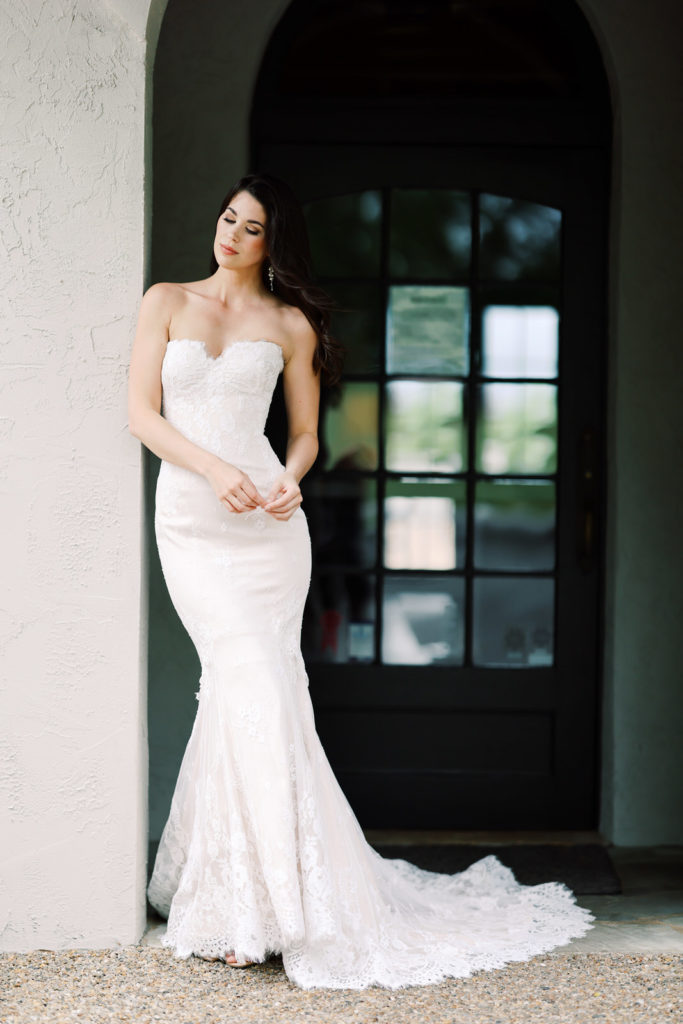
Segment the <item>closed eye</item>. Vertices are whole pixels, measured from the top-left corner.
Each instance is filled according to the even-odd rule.
[[[247,233],[254,235],[258,235],[260,231],[246,227]],[[230,224],[234,224],[236,221],[227,217],[222,218]]]

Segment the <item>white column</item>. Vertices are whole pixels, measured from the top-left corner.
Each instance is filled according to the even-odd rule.
[[[0,224],[0,312],[3,332],[0,359],[0,486],[2,493],[2,555],[0,723],[0,950],[108,946],[137,941],[144,928],[144,879],[147,824],[146,658],[141,445],[127,430],[127,369],[137,309],[143,291],[145,38],[107,5],[86,0],[51,0],[22,4],[1,0],[0,38],[7,43],[0,64],[3,101]]]

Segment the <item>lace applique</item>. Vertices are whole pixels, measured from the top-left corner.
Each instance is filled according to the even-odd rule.
[[[216,564],[224,569],[230,569],[234,564],[233,556],[228,548],[223,548],[216,556]]]
[[[527,959],[586,933],[594,918],[560,882],[523,887],[497,858],[489,855],[456,876],[424,871],[402,859],[385,859],[370,847],[332,771],[317,734],[300,640],[304,604],[310,583],[311,553],[307,521],[302,508],[282,522],[260,509],[240,514],[228,512],[200,474],[163,462],[156,490],[155,529],[161,563],[171,599],[197,650],[201,665],[196,716],[182,761],[148,889],[149,900],[168,921],[161,942],[178,956],[219,956],[232,949],[238,956],[257,961],[280,951],[289,980],[304,988],[399,987],[426,984]],[[185,436],[245,470],[263,495],[283,468],[262,433],[270,400],[283,361],[276,343],[243,342],[213,361],[200,342],[170,341],[162,369],[164,414]]]
[[[257,739],[261,742],[265,742],[265,736],[263,732],[259,727],[262,720],[262,711],[259,705],[254,703],[250,705],[239,708],[236,714],[236,720],[239,727],[246,729],[250,737]]]

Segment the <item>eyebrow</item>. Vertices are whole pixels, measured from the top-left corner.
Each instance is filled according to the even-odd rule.
[[[253,223],[257,224],[264,229],[264,225],[259,221],[255,219],[249,219],[246,223]],[[231,206],[227,206],[227,210],[231,212],[237,217],[237,212]]]

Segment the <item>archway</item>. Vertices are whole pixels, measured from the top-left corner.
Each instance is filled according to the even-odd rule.
[[[470,237],[481,250],[482,196],[488,196],[492,232],[502,239],[537,215],[562,218],[562,254],[592,278],[593,286],[581,298],[570,280],[504,280],[486,294],[490,305],[552,306],[562,291],[562,339],[580,339],[582,350],[559,344],[560,375],[546,385],[568,396],[576,379],[593,382],[579,402],[591,425],[594,449],[581,455],[570,403],[559,401],[555,452],[559,477],[552,502],[555,568],[537,571],[556,586],[551,632],[565,652],[572,636],[588,638],[581,663],[565,664],[561,681],[553,666],[523,664],[515,669],[514,700],[510,701],[509,669],[453,663],[421,665],[422,705],[415,703],[415,665],[382,665],[379,623],[382,615],[384,578],[395,575],[378,551],[374,575],[373,665],[359,658],[349,679],[348,665],[324,663],[325,683],[311,658],[311,687],[320,729],[335,768],[364,824],[427,824],[448,819],[451,825],[595,824],[595,731],[601,550],[593,548],[593,561],[584,579],[575,561],[578,525],[604,513],[602,497],[582,491],[583,510],[573,507],[581,458],[602,459],[606,189],[611,119],[604,74],[595,42],[575,4],[525,3],[513,29],[518,44],[529,28],[522,75],[508,50],[506,92],[471,61],[453,76],[453,33],[446,4],[373,5],[375,27],[354,36],[372,42],[394,17],[397,39],[416,27],[423,46],[413,67],[396,60],[398,50],[387,49],[382,76],[368,76],[361,61],[343,76],[343,41],[364,16],[364,4],[273,3],[241,14],[238,34],[233,10],[216,1],[191,10],[182,0],[169,0],[155,67],[154,214],[151,279],[193,279],[206,273],[206,230],[225,187],[251,162],[287,176],[311,205],[312,230],[321,240],[340,196],[357,224],[380,205],[378,258],[386,266],[377,278],[361,275],[370,313],[353,331],[382,333],[389,287],[467,288],[472,327],[467,344],[470,357],[482,357],[482,294],[472,255],[460,278],[441,278],[437,261],[447,252],[437,238],[435,274],[393,280],[388,270],[391,219],[385,213],[429,190],[447,203],[431,212],[468,210]],[[159,834],[195,709],[196,658],[168,601],[150,534],[150,787],[151,835]],[[476,442],[467,440],[469,462],[449,474],[450,529],[463,538],[462,595],[447,590],[446,608],[462,608],[463,663],[472,658],[475,579],[489,575],[475,562],[474,531],[478,520]],[[424,741],[438,721],[440,751],[434,764],[390,762],[395,750],[408,750],[399,730],[422,721]],[[416,494],[380,490],[395,471],[378,464],[363,479],[373,478],[376,521],[382,520],[387,499],[442,499],[443,491]],[[502,5],[490,3],[468,36],[471,54],[496,30],[502,46]],[[477,762],[481,745],[469,725],[494,723],[501,764]],[[379,396],[390,382],[379,348],[376,368],[361,367],[348,385],[373,385]],[[350,734],[366,764],[343,764]],[[472,397],[478,379],[469,372],[450,375]],[[311,520],[320,519],[326,503],[308,493]],[[525,740],[506,747],[510,723],[516,721]],[[361,618],[354,643],[367,646],[367,621]],[[464,771],[451,755],[471,742]],[[429,40],[438,40],[438,61],[427,60]],[[247,156],[247,127],[252,91],[251,156]],[[149,458],[149,508],[157,463]],[[520,785],[529,784],[526,810],[517,800]],[[560,761],[565,766],[561,789],[553,783]],[[584,744],[581,764],[574,763],[575,743]],[[365,55],[377,71],[381,62],[373,50]],[[384,696],[372,675],[385,673]],[[543,43],[556,39],[549,62]],[[535,474],[526,465],[524,481],[529,487]],[[494,489],[487,507],[500,511]],[[438,676],[446,672],[455,681],[445,687]],[[541,471],[538,483],[546,486],[552,474]],[[324,473],[310,485],[325,490]],[[456,580],[461,565],[443,570]],[[473,784],[468,793],[459,783],[467,776]],[[377,734],[390,738],[383,753]],[[457,5],[461,20],[472,7]],[[426,816],[411,819],[409,806]],[[569,715],[558,732],[559,713]]]

